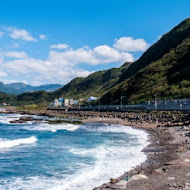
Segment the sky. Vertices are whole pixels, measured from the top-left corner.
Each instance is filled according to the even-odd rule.
[[[85,77],[94,72],[120,66],[126,62],[132,62],[139,58],[144,52],[164,34],[182,21],[190,16],[190,0],[161,0],[157,1],[149,0],[26,0],[1,0],[0,13],[0,81],[5,83],[22,82],[33,85],[49,84],[52,83],[66,84],[75,77]]]

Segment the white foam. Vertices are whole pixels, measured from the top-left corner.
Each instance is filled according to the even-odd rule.
[[[48,119],[51,120],[55,120],[55,118],[49,118],[45,116],[28,115],[16,114],[1,114],[0,117],[0,123],[6,124],[21,125],[30,124],[34,124],[35,120],[33,121],[27,121],[23,123],[11,123],[11,121],[15,121],[20,119],[22,117],[28,117],[36,119],[41,119],[41,122],[44,123],[44,120]]]
[[[144,135],[148,134],[143,131],[138,129],[136,129],[134,128],[129,126],[117,125],[113,124],[109,125],[107,124],[103,124],[105,125],[101,125],[98,127],[93,127],[93,125],[88,127],[87,130],[89,131],[93,131],[98,132],[96,131],[102,132],[106,132],[121,133],[125,133],[138,136],[144,133]]]
[[[0,139],[0,149],[7,148],[9,148],[25,144],[29,144],[34,143],[37,141],[36,137],[32,136],[28,138],[23,138],[14,140]]]
[[[69,124],[49,124],[43,123],[41,124],[29,126],[24,126],[23,128],[27,130],[34,131],[45,131],[58,132],[56,131],[60,130],[74,131],[77,130],[79,127],[79,125]]]
[[[141,131],[138,136],[139,145],[133,146],[127,146],[123,145],[117,146],[112,145],[112,146],[101,145],[94,149],[71,149],[70,151],[75,154],[87,156],[95,156],[96,160],[95,165],[84,168],[73,176],[72,175],[72,179],[67,178],[63,184],[55,187],[51,188],[51,190],[67,189],[72,190],[80,189],[87,190],[92,189],[106,182],[108,182],[111,177],[115,178],[119,176],[140,164],[146,160],[146,155],[141,150],[148,145],[147,138],[147,134],[143,131]],[[133,130],[137,131],[139,130],[133,129],[128,129],[132,132]],[[121,129],[121,128],[117,130],[119,131]],[[125,130],[125,127],[122,128]]]
[[[13,114],[15,115],[11,114],[13,115],[0,115],[0,123],[6,124],[10,124],[10,121],[18,120],[19,119],[21,115],[19,114]]]
[[[70,176],[59,176],[59,178],[51,177],[37,176],[25,178],[16,178],[9,180],[5,182],[6,186],[0,185],[0,189],[5,190],[9,189],[14,190],[18,189],[26,190],[28,189],[33,190],[37,189],[60,190],[76,190],[80,189],[85,190],[89,190],[94,188],[106,182],[108,182],[111,177],[118,177],[127,171],[140,164],[146,160],[146,155],[141,150],[148,145],[148,135],[143,131],[124,126],[118,126],[107,126],[99,127],[92,129],[87,130],[96,130],[102,132],[108,132],[129,133],[136,136],[137,144],[133,146],[129,145],[125,146],[127,142],[122,144],[114,144],[114,141],[110,146],[110,143],[101,145],[97,147],[89,149],[81,148],[71,148],[69,152],[83,156],[91,156],[96,159],[95,164],[91,165],[84,165],[81,170]]]
[[[28,115],[14,114],[2,114],[4,115],[0,115],[0,123],[7,124],[21,125],[22,124],[22,125],[25,124],[33,124],[33,122],[31,121],[26,121],[25,123],[11,123],[11,121],[15,121],[20,119],[22,117],[34,117],[35,119],[35,116]]]

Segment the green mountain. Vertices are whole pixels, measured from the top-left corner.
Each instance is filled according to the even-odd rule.
[[[156,93],[158,98],[179,98],[190,97],[190,23],[190,18],[188,18],[170,31],[148,49],[138,60],[133,63],[126,63],[119,68],[115,68],[107,70],[95,72],[87,77],[83,78],[76,78],[63,87],[53,92],[48,93],[44,91],[26,93],[16,96],[8,96],[6,100],[13,104],[32,103],[44,104],[48,103],[54,99],[61,97],[78,99],[80,98],[87,99],[90,95],[101,97],[101,102],[104,104],[118,104],[120,101],[120,97],[123,96],[123,103],[139,103],[153,98]],[[6,98],[6,94],[0,94],[0,102]]]
[[[121,96],[126,96],[123,99],[124,103],[140,103],[154,98],[154,94],[157,94],[157,97],[162,99],[167,98],[179,98],[190,97],[190,38],[187,38],[180,44],[175,48],[170,50],[170,52],[166,54],[160,59],[155,62],[153,62],[139,71],[139,72],[132,77],[123,81],[123,82],[117,85],[104,95],[101,100],[103,102],[106,104],[110,103],[110,102],[118,104]]]
[[[2,83],[1,81],[0,84],[0,92],[3,92],[9,94],[19,94],[23,92],[19,90],[11,87]]]
[[[13,106],[20,105],[38,104],[39,105],[48,105],[51,100],[50,94],[49,94],[45,91],[36,91],[34,92],[29,92],[23,93],[19,95],[9,95],[2,92],[0,92],[0,104],[4,102],[9,104]]]
[[[175,27],[170,31],[162,36],[160,40],[159,40],[148,49],[140,58],[131,65],[127,71],[122,74],[118,82],[119,83],[123,81],[128,78],[129,78],[135,74],[140,70],[150,64],[160,59],[166,54],[170,52],[170,50],[175,48],[185,40],[185,39],[190,38],[190,18],[188,18]]]
[[[63,85],[57,84],[47,84],[38,86],[34,86],[28,85],[24,83],[19,82],[8,84],[6,85],[12,88],[16,89],[23,93],[26,92],[40,91],[43,90],[49,92],[54,91],[62,87],[63,87]]]
[[[121,75],[125,72],[132,63],[127,63],[125,64],[119,68],[113,68],[108,70],[100,71],[93,73],[87,77],[85,78],[76,78],[62,88],[59,89],[52,94],[54,98],[63,96],[64,97],[69,98],[73,98],[77,99],[82,98],[87,99],[90,95],[100,97],[106,92],[113,87],[118,80]]]
[[[190,72],[188,65],[189,53],[190,25],[190,18],[188,18],[175,27],[170,31],[162,36],[160,40],[151,46],[138,60],[131,64],[127,63],[119,68],[110,69],[106,71],[102,71],[96,72],[85,78],[74,79],[64,87],[54,92],[55,97],[62,95],[65,97],[80,98],[86,98],[91,95],[101,97],[101,103],[110,104],[110,102],[119,103],[121,95],[126,97],[123,98],[124,102],[129,103],[136,103],[145,101],[153,98],[155,93],[160,93],[160,98],[166,98],[189,97],[188,91],[189,85],[189,75],[186,73]]]

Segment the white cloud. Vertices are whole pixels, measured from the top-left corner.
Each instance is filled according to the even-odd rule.
[[[17,76],[21,75],[25,80],[30,80],[32,77],[33,81],[32,84],[41,84],[45,82],[43,81],[48,81],[48,83],[58,83],[65,84],[75,77],[85,77],[92,73],[92,72],[81,68],[77,65],[81,63],[93,65],[104,64],[108,64],[113,62],[118,63],[123,63],[127,61],[134,61],[133,55],[126,52],[120,52],[113,48],[106,45],[98,46],[93,49],[87,48],[89,49],[80,48],[75,50],[71,49],[66,50],[62,52],[50,51],[48,56],[46,60],[35,59],[27,56],[25,52],[0,52],[0,55],[6,59],[3,62],[2,67],[4,71],[13,75]],[[15,57],[15,60],[7,60],[6,57]],[[34,82],[37,81],[38,83]]]
[[[15,43],[10,47],[15,48],[19,48],[21,46],[17,43]]]
[[[5,29],[10,32],[9,35],[10,37],[14,39],[18,39],[28,41],[36,41],[36,40],[28,31],[24,29],[20,29],[11,27]]]
[[[65,49],[69,47],[69,45],[65,44],[54,44],[49,47],[52,49]]]
[[[0,71],[0,77],[7,77],[8,75],[6,72],[2,71]]]
[[[2,64],[4,60],[4,59],[0,54],[0,64]]]
[[[145,51],[149,46],[149,44],[143,39],[135,39],[131,37],[122,37],[120,38],[115,40],[115,42],[113,46],[117,49],[123,51]]]
[[[132,54],[127,53],[123,52],[120,52],[115,49],[110,47],[106,45],[101,45],[103,46],[99,46],[95,48],[94,49],[94,53],[96,57],[100,59],[99,63],[100,62],[104,63],[117,62],[121,63],[128,62],[133,62],[134,60],[134,56],[133,58]]]
[[[94,57],[93,52],[92,50],[86,50],[82,48],[80,48],[76,50],[70,50],[63,52],[50,51],[49,58],[52,62],[57,62],[61,64],[68,65],[73,65],[81,63],[92,64],[99,64],[99,60]]]
[[[17,58],[27,58],[27,54],[24,52],[10,51],[8,52],[0,52],[0,56],[4,57]]]
[[[70,49],[63,52],[51,51],[50,50],[49,56],[49,60],[52,62],[56,62],[62,65],[69,65],[67,64],[73,65],[83,63],[89,64],[91,65],[108,64],[112,62],[121,63],[134,61],[134,59],[133,55],[125,52],[120,52],[117,50],[106,45],[104,45],[96,47],[93,49],[80,48],[76,50]]]
[[[0,38],[3,37],[4,33],[5,32],[0,31]]]
[[[115,63],[119,66],[125,62],[133,62],[134,60],[133,54],[126,52],[126,46],[121,49],[118,48],[122,41],[123,43],[123,38],[127,38],[129,42],[131,40],[136,42],[136,40],[130,38],[124,37],[116,41],[113,47],[106,45],[102,45],[92,48],[85,46],[77,49],[73,49],[66,44],[55,44],[50,46],[53,50],[50,51],[46,59],[37,59],[28,56],[25,52],[21,51],[22,52],[16,51],[0,52],[0,57],[1,71],[5,73],[1,73],[4,77],[4,81],[7,80],[5,72],[10,77],[16,79],[16,80],[21,79],[29,82],[35,85],[46,83],[56,83],[65,84],[75,77],[86,77],[93,72],[85,69],[81,68],[81,63],[84,67],[84,64],[96,66],[97,65]],[[133,49],[131,44],[130,47],[130,51],[134,50],[137,46],[133,44]],[[62,51],[59,50],[62,49]]]
[[[5,61],[2,66],[5,70],[15,76],[20,75],[26,79],[24,80],[30,80],[32,77],[33,81],[32,84],[34,85],[35,83],[34,81],[38,81],[38,84],[42,84],[45,81],[49,83],[58,83],[65,84],[75,77],[84,77],[90,74],[91,72],[85,70],[74,66],[69,64],[68,65],[60,64],[58,63],[60,62],[51,62],[49,59],[45,60],[41,60],[28,57],[29,58],[22,59],[18,59],[9,61]]]
[[[48,39],[47,38],[45,35],[41,34],[40,33],[39,38],[42,40]]]
[[[16,83],[14,82],[18,82],[20,81],[14,80],[10,80],[2,78],[0,78],[0,81],[5,84]],[[1,77],[1,76],[0,75],[0,77]]]
[[[39,86],[43,84],[42,82],[36,81],[32,81],[31,84],[33,86]]]

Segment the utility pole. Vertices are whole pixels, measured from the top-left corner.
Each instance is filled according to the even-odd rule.
[[[122,98],[127,96],[121,96],[121,110],[122,108]]]
[[[155,95],[155,110],[157,110],[157,98],[156,100],[157,93],[155,93],[154,97]]]
[[[98,108],[100,112],[100,96],[98,99]]]
[[[81,105],[80,103],[81,103],[79,99],[79,109],[80,111]]]

